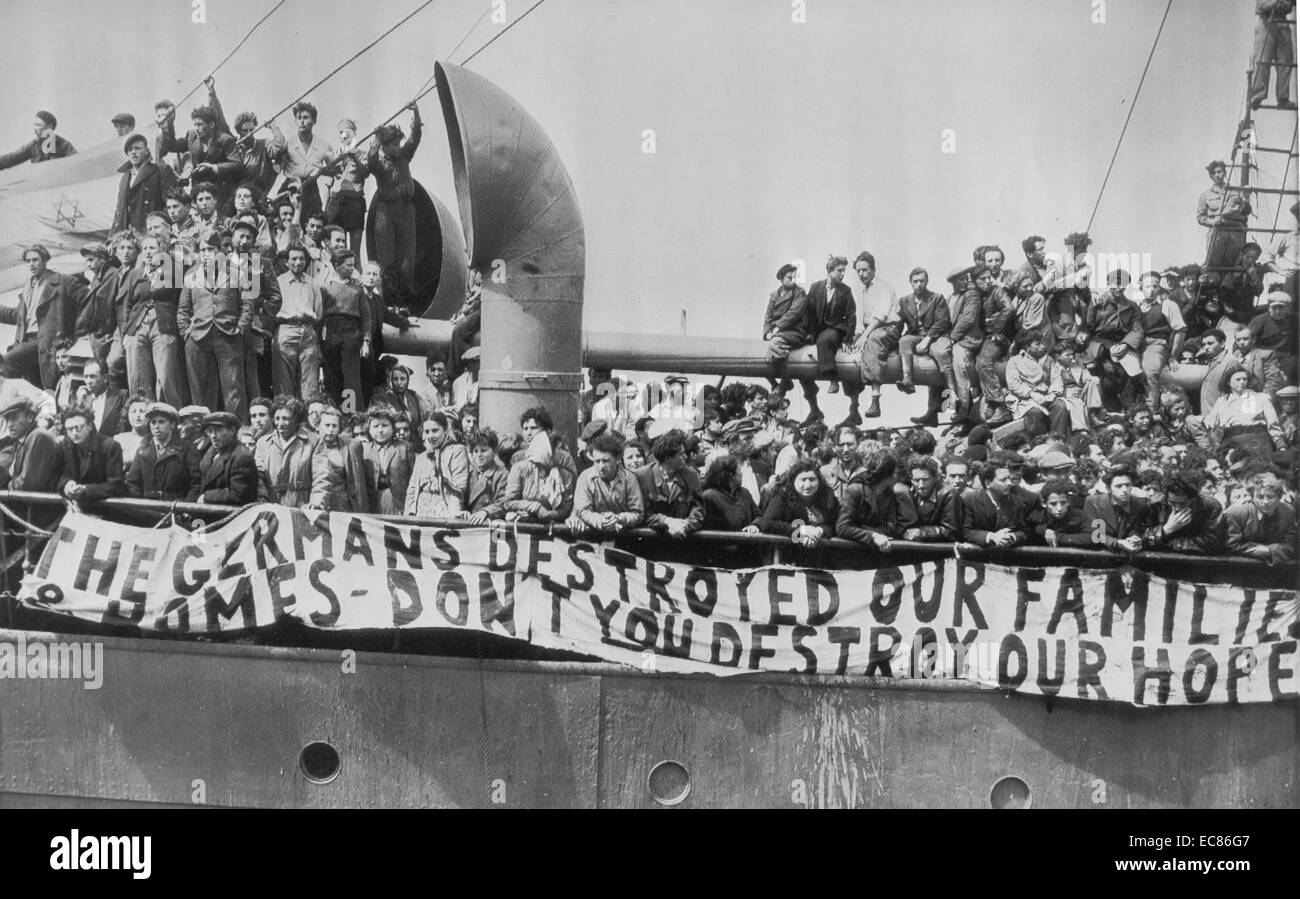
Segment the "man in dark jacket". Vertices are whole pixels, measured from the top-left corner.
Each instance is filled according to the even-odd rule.
[[[1201,492],[1203,477],[1187,472],[1178,471],[1166,475],[1163,481],[1164,502],[1153,506],[1144,539],[1145,549],[1188,554],[1215,555],[1223,553],[1226,535],[1221,506],[1218,501]]]
[[[136,282],[123,311],[123,342],[126,355],[129,387],[132,393],[142,391],[151,398],[158,398],[173,408],[184,403],[188,395],[181,360],[181,339],[178,332],[177,315],[180,287],[175,282],[174,260],[169,248],[156,237],[146,237],[142,243],[141,257],[146,277]]]
[[[1254,475],[1249,484],[1251,498],[1246,502],[1230,506],[1223,513],[1226,536],[1226,549],[1230,554],[1247,556],[1259,559],[1271,565],[1293,563],[1296,557],[1297,517],[1294,507],[1283,501],[1283,485],[1280,479],[1269,471]]]
[[[893,540],[901,535],[899,524],[900,514],[895,475],[897,463],[892,453],[884,449],[874,451],[864,459],[862,470],[853,476],[844,492],[835,533],[839,537],[871,546],[880,551],[890,551]]]
[[[244,376],[246,397],[258,396],[270,391],[273,386],[272,358],[276,316],[281,306],[281,297],[273,260],[255,246],[258,228],[246,220],[237,220],[232,226],[232,278],[244,292],[255,292],[251,299],[253,307],[252,326],[243,332]]]
[[[909,462],[911,490],[898,491],[900,517],[899,522],[903,540],[923,542],[954,542],[960,532],[959,499],[943,486],[938,463],[932,456],[913,455]]]
[[[110,386],[100,363],[94,360],[89,360],[84,364],[83,373],[87,393],[83,401],[87,412],[90,417],[90,424],[97,434],[105,438],[110,438],[125,429],[125,414],[129,396],[125,390]]]
[[[1126,298],[1125,292],[1131,280],[1127,272],[1117,269],[1108,275],[1109,289],[1095,300],[1087,309],[1081,329],[1075,340],[1084,347],[1084,362],[1100,377],[1103,402],[1110,411],[1117,411],[1134,399],[1132,378],[1125,366],[1136,372],[1144,337],[1140,311],[1136,304]],[[1125,362],[1125,357],[1131,357],[1134,362]]]
[[[28,399],[16,399],[0,410],[9,437],[14,443],[12,460],[7,475],[7,489],[17,491],[52,492],[56,489],[63,466],[63,456],[54,437],[50,432],[35,426],[36,408]]]
[[[52,113],[42,110],[36,113],[33,123],[35,138],[12,152],[0,155],[0,171],[28,161],[36,163],[74,155],[77,151],[71,143],[62,137],[55,134],[57,119]]]
[[[201,268],[193,270],[180,294],[177,315],[178,331],[185,341],[185,354],[192,399],[210,409],[221,407],[243,419],[248,398],[245,385],[244,334],[251,329],[253,318],[252,291],[245,291],[232,281],[229,260],[220,257],[222,241],[220,234],[212,233],[206,238],[201,247]]]
[[[1147,499],[1133,494],[1137,474],[1131,467],[1116,464],[1105,473],[1104,480],[1109,492],[1105,494],[1092,494],[1084,502],[1083,513],[1091,532],[1094,545],[1116,551],[1136,552],[1143,547],[1143,536],[1149,526],[1149,504]]]
[[[110,498],[125,495],[125,484],[122,447],[117,441],[97,431],[91,419],[91,413],[84,407],[72,407],[61,414],[65,438],[62,448],[63,465],[56,489],[67,499],[85,504],[91,504]]]
[[[175,136],[174,107],[160,121],[159,147],[162,154],[173,152],[187,154],[188,177],[195,186],[206,181],[216,187],[218,207],[223,213],[233,209],[232,197],[242,169],[235,148],[235,139],[227,133],[219,131],[215,112],[210,106],[200,106],[193,110],[191,120],[192,128],[182,140]]]
[[[808,293],[805,332],[817,347],[817,373],[830,381],[829,393],[836,393],[839,389],[838,371],[836,357],[838,349],[846,342],[851,341],[856,327],[857,312],[852,290],[843,282],[849,261],[846,257],[832,255],[826,264],[827,278],[812,285]],[[801,379],[802,390],[811,411],[804,425],[823,419],[817,400],[818,388],[815,378]]]
[[[164,198],[176,185],[175,173],[169,166],[161,166],[152,161],[147,138],[140,134],[133,134],[125,141],[124,150],[127,161],[117,170],[122,173],[112,227],[113,232],[130,229],[143,234],[146,229],[146,217],[151,213],[162,213],[165,207]]]
[[[147,413],[151,438],[143,442],[137,452],[127,477],[128,492],[133,497],[158,500],[194,502],[198,496],[200,483],[199,458],[192,445],[177,435],[178,415],[175,408],[165,403],[152,403]]]
[[[957,400],[955,410],[955,421],[973,421],[973,388],[976,375],[975,362],[984,343],[983,314],[983,299],[992,291],[994,283],[991,269],[979,263],[968,275],[968,286],[950,308],[952,323],[950,334],[953,355],[954,375],[957,388]]]
[[[240,419],[228,412],[215,412],[204,417],[204,428],[211,445],[199,463],[200,477],[198,503],[240,506],[257,501],[257,472],[253,455],[238,442]]]
[[[28,265],[29,277],[19,293],[15,323],[14,340],[5,357],[6,364],[18,374],[47,390],[54,390],[60,377],[55,361],[55,347],[59,342],[72,339],[81,291],[74,279],[49,269],[50,251],[42,245],[35,245],[23,251],[23,260]]]
[[[979,471],[982,488],[969,491],[963,498],[962,521],[965,541],[981,546],[1008,548],[1023,544],[1027,541],[1028,531],[1027,514],[1023,500],[1019,496],[1014,485],[1013,472],[1004,461],[986,463]]]
[[[899,314],[903,324],[903,333],[899,341],[902,374],[899,389],[907,394],[913,392],[914,359],[916,355],[929,356],[940,370],[949,393],[956,398],[957,388],[952,360],[951,323],[949,305],[944,296],[928,290],[928,272],[922,268],[916,268],[910,273],[909,280],[913,289],[912,293],[900,299]],[[915,423],[928,426],[937,425],[944,394],[943,388],[931,386],[928,391],[927,412],[923,415],[912,419]]]
[[[763,338],[767,343],[766,358],[771,367],[773,380],[780,382],[781,389],[786,392],[792,387],[786,372],[787,361],[790,351],[808,342],[804,331],[807,315],[807,296],[803,289],[796,283],[797,267],[791,264],[785,264],[777,271],[777,280],[782,284],[768,299],[763,328]]]
[[[671,537],[682,538],[702,528],[704,516],[701,488],[698,473],[687,464],[684,434],[678,431],[671,431],[656,439],[652,447],[654,461],[635,472],[644,502],[645,526],[666,533]]]

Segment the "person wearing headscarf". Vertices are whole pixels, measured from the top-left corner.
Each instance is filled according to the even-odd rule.
[[[546,430],[541,430],[532,436],[522,454],[522,458],[517,457],[508,477],[506,491],[502,505],[507,517],[522,521],[547,522],[563,521],[568,517],[573,505],[574,473],[557,463],[557,454],[553,452],[551,434]]]
[[[405,502],[405,514],[427,518],[449,518],[458,516],[463,510],[469,479],[470,464],[465,446],[453,441],[446,416],[436,411],[429,414],[422,425],[421,435],[424,449],[415,458]]]

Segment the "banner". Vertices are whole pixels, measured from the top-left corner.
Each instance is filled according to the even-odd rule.
[[[1166,580],[1133,569],[1013,568],[956,559],[859,570],[835,571],[782,566],[735,570],[647,560],[603,543],[517,533],[507,526],[462,530],[390,523],[359,515],[315,513],[266,505],[244,511],[219,529],[194,532],[129,528],[76,513],[67,514],[19,594],[24,604],[94,622],[132,624],[145,630],[181,634],[227,633],[267,626],[289,617],[317,629],[432,628],[481,631],[654,671],[724,675],[764,672],[909,678],[956,678],[1006,690],[1062,697],[1162,705],[1282,701],[1300,696],[1297,593]]]

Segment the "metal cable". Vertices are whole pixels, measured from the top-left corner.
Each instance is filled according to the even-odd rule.
[[[1131,104],[1100,190],[1085,232],[1091,233],[1094,221],[1125,136],[1153,58],[1170,11],[1172,7],[1173,0],[1168,0],[1167,4],[1140,79],[1135,95]]]

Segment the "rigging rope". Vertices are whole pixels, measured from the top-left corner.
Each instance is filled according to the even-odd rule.
[[[1287,180],[1290,176],[1291,166],[1297,150],[1297,140],[1300,136],[1300,122],[1298,122],[1296,131],[1294,132],[1283,175],[1280,185],[1283,190],[1287,189]],[[1272,228],[1275,235],[1284,205],[1283,195],[1279,195]]]
[[[284,107],[268,118],[247,135],[240,139],[241,143],[249,139],[258,131],[266,127],[277,118],[349,65],[358,58],[363,55],[435,1],[426,0],[414,10],[322,78]]]
[[[411,107],[429,93],[437,88],[436,76],[427,81],[413,99],[378,125],[365,135],[353,142],[353,148],[358,147],[367,140],[374,136],[377,130],[397,118],[402,112]],[[546,0],[538,0],[532,6],[490,39],[482,46],[463,61],[460,65],[464,66],[541,5]],[[448,60],[456,52],[482,20],[489,10],[485,9],[479,20],[475,23],[449,55]]]
[[[1168,0],[1167,4],[1131,104],[1095,204],[1089,219],[1086,231],[1091,232],[1094,221],[1125,136],[1134,112],[1144,83],[1174,0]]]
[[[490,5],[484,7],[483,11],[478,18],[465,33],[453,49],[448,53],[446,58],[451,61],[455,55],[461,48],[472,33],[476,30],[492,7]],[[427,89],[432,85],[436,77],[436,72],[422,83],[416,94],[417,99],[427,93]]]
[[[213,77],[242,47],[257,29],[279,9],[288,0],[280,0],[277,4],[253,26],[230,52],[210,73],[174,105],[179,109],[208,79]]]
[[[465,66],[476,57],[536,9],[546,0],[538,0],[533,5],[512,22],[495,35],[477,50],[463,61],[460,65]]]

